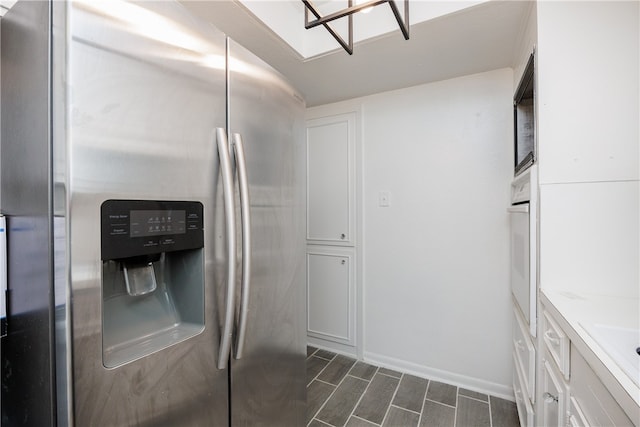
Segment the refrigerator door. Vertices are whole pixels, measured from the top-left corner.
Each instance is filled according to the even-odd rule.
[[[73,424],[79,426],[181,426],[228,425],[228,369],[216,369],[220,339],[220,293],[226,279],[225,236],[215,130],[226,123],[225,64],[225,39],[221,33],[189,15],[177,2],[93,2],[77,1],[70,8],[69,81],[67,193],[72,327],[72,344]],[[201,202],[204,221],[204,250],[186,267],[176,264],[168,269],[163,280],[158,271],[165,259],[150,259],[146,266],[128,265],[147,279],[155,271],[158,288],[148,295],[126,294],[117,261],[102,261],[101,255],[101,205],[108,200],[135,200],[141,207],[146,201]],[[179,307],[193,295],[185,295],[180,282],[190,280],[189,271],[204,268],[204,284],[198,307]],[[144,316],[159,306],[178,310],[163,312],[166,331],[149,333],[149,347],[143,338],[154,322]],[[192,315],[202,328],[191,328],[188,334],[167,320],[175,319],[176,325]],[[135,214],[154,218],[171,211],[143,208]],[[140,314],[123,304],[112,310],[119,300],[140,306]],[[119,293],[108,287],[107,273],[112,274]],[[158,294],[174,298],[175,305],[156,298]],[[163,282],[169,276],[173,287],[167,293]],[[136,338],[128,353],[127,333]]]
[[[274,426],[306,425],[305,346],[304,229],[304,178],[303,125],[304,103],[294,89],[275,71],[251,53],[229,39],[229,136],[238,133],[243,141],[250,199],[251,239],[251,273],[245,336],[240,359],[231,358],[231,425]],[[242,262],[238,262],[237,304],[241,301]],[[241,320],[242,310],[240,306],[236,310],[236,321]],[[241,212],[237,212],[237,223],[241,224]],[[239,343],[235,342],[233,354],[237,352]],[[238,260],[242,259],[242,252],[238,249]],[[240,234],[236,241],[243,240]]]
[[[49,48],[51,41],[48,24],[51,12],[51,4],[47,2],[18,2],[2,19],[1,51],[2,55],[2,134],[2,179],[1,204],[3,213],[8,216],[8,335],[2,338],[2,397],[2,425],[39,427],[55,425],[55,401],[52,360],[53,354],[53,316],[52,309],[53,285],[50,273],[52,256],[51,189],[49,82]]]

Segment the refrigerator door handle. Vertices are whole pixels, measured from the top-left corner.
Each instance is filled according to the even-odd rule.
[[[234,132],[233,137],[233,146],[235,155],[238,174],[241,214],[242,244],[242,269],[241,292],[241,300],[239,312],[239,323],[237,333],[234,359],[240,359],[243,354],[246,332],[250,289],[251,283],[251,230],[250,207],[250,198],[247,172],[243,142],[240,134]]]
[[[224,128],[216,128],[216,134],[217,144],[220,161],[223,191],[227,244],[227,276],[226,297],[224,319],[219,350],[218,364],[217,365],[218,369],[224,369],[227,367],[231,344],[232,341],[234,305],[236,237],[235,222],[235,205],[233,183],[233,175],[228,142],[226,132]]]

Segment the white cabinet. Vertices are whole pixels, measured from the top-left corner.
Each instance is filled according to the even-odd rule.
[[[354,345],[354,312],[353,308],[354,286],[354,254],[352,249],[348,248],[343,249],[335,248],[310,247],[307,252],[308,314],[308,335],[321,339],[328,340],[348,345]]]
[[[521,386],[523,397],[530,401],[532,405],[535,401],[535,360],[536,350],[527,328],[526,324],[522,318],[520,313],[518,307],[514,305],[513,310],[514,315],[513,344],[513,350],[514,366],[519,372],[519,379]]]
[[[590,426],[633,426],[633,422],[629,419],[623,410],[579,352],[572,346],[571,355],[571,406],[569,414],[569,421],[577,425]]]
[[[355,242],[355,126],[355,112],[310,120],[307,123],[307,243],[354,246]]]
[[[540,425],[553,426],[587,427],[592,426],[633,426],[634,424],[576,347],[572,344],[565,331],[559,326],[561,322],[554,318],[549,311],[543,310],[542,332],[543,354],[541,361],[541,389],[539,393],[539,407]]]
[[[638,88],[639,58],[638,20],[639,14],[638,1],[618,2],[605,1],[591,2],[577,2],[538,1],[537,6],[538,46],[538,100],[540,179],[543,183],[596,182],[638,180],[639,138],[638,118],[640,105]]]
[[[329,114],[310,118],[306,124],[307,182],[307,301],[308,313],[307,336],[311,345],[357,355],[357,330],[356,326],[357,310],[356,266],[357,256],[356,209],[356,165],[357,111]]]

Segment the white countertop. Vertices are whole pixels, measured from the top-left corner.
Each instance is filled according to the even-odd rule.
[[[640,388],[618,365],[605,349],[598,344],[582,325],[597,323],[604,324],[616,327],[640,329],[640,299],[606,296],[555,290],[542,289],[540,293],[542,305],[559,321],[562,328],[576,348],[589,364],[635,425],[640,426]]]

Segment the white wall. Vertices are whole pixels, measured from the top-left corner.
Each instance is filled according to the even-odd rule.
[[[513,74],[510,68],[379,94],[321,108],[327,115],[353,111],[354,103],[361,107],[363,143],[361,216],[363,223],[362,249],[363,327],[364,358],[370,362],[504,396],[511,397],[511,305],[509,285],[509,248],[507,207],[509,203],[509,186],[512,176],[512,108]],[[378,207],[379,191],[390,192],[390,207]]]
[[[640,4],[636,1],[539,2],[537,6],[538,26],[538,94],[540,205],[540,287],[637,298],[640,293],[640,95]]]

